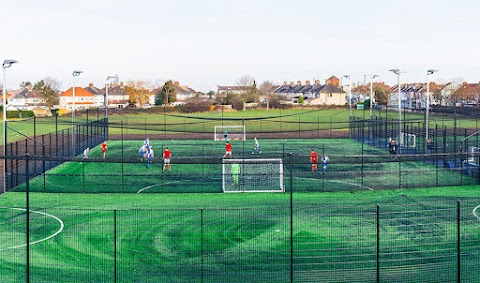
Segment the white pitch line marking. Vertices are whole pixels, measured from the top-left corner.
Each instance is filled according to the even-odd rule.
[[[36,211],[34,211],[30,210],[31,213],[34,213],[42,215],[53,218],[56,220],[60,223],[60,229],[53,234],[48,237],[32,242],[29,243],[30,246],[47,240],[54,237],[63,231],[64,227],[64,224],[62,220],[55,216],[47,213]],[[24,247],[28,244],[21,244],[23,245],[19,245],[6,248],[0,250],[1,251],[19,248]],[[15,210],[26,211],[26,209],[20,208],[13,208],[5,207],[1,206],[0,208],[5,208]]]
[[[474,211],[472,211],[474,216],[479,220],[480,220],[480,216],[476,213],[476,210],[480,208],[480,205],[479,205],[472,210]]]
[[[161,186],[162,184],[162,183],[156,183],[158,184],[151,185],[143,188],[138,191],[137,194],[141,192],[154,187]],[[163,183],[164,186],[165,185],[181,182],[182,181],[173,181],[171,182]],[[185,182],[191,181],[192,180],[181,180]]]

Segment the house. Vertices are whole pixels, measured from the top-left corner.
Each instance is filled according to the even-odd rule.
[[[10,95],[8,98],[8,102],[9,106],[13,107],[17,110],[32,110],[38,107],[45,109],[49,108],[46,101],[43,97],[41,91],[33,89],[34,88],[30,85],[27,87],[22,87],[22,89],[14,94]]]
[[[85,109],[97,107],[95,105],[95,95],[85,89],[81,87],[75,87],[75,100],[73,97],[72,87],[62,93],[61,92],[59,105],[61,109],[62,108],[72,110],[73,108],[73,102],[75,102],[75,109],[79,110],[80,109]]]
[[[111,108],[125,108],[129,103],[129,96],[125,91],[125,87],[123,83],[124,82],[120,82],[119,86],[114,84],[113,86],[108,88],[108,107]],[[106,93],[106,89],[105,89],[101,92]],[[102,104],[103,106],[103,101]]]
[[[104,106],[105,102],[105,89],[103,89],[103,90],[99,88],[94,86],[93,83],[90,83],[88,87],[85,88],[85,90],[93,94],[94,96],[94,103],[95,107],[99,107]]]
[[[449,106],[453,105],[454,97],[453,95],[456,90],[460,88],[461,84],[456,82],[450,82],[445,84],[441,87],[439,91],[440,93],[439,97],[440,101],[440,105],[445,106]]]
[[[197,92],[194,90],[185,85],[186,86],[181,86],[178,81],[175,81],[173,84],[174,90],[175,88],[176,98],[176,103],[179,104],[184,104],[188,99],[193,98],[196,96]]]
[[[338,77],[337,79],[337,77],[333,75],[332,77],[331,75],[331,77],[327,79],[325,84],[330,84],[336,87],[340,87],[340,81]]]
[[[319,80],[315,80],[313,85],[309,83],[311,82],[307,80],[303,85],[300,80],[295,84],[292,82],[288,83],[284,81],[283,85],[275,88],[274,93],[285,97],[291,103],[298,103],[300,96],[302,96],[306,105],[345,105],[346,101],[346,93],[337,86],[326,82],[326,84],[322,85]],[[336,80],[329,80],[333,83]]]
[[[478,106],[480,99],[480,84],[478,83],[471,83],[463,82],[458,88],[457,90],[456,90],[452,93],[453,99],[457,105],[458,106],[474,107]]]

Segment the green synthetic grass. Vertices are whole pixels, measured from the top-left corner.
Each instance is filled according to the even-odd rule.
[[[96,282],[113,280],[114,226],[117,232],[117,273],[120,282],[200,282],[202,271],[206,282],[287,282],[289,277],[289,194],[164,194],[160,195],[122,194],[55,194],[32,193],[30,197],[32,210],[52,214],[62,220],[65,226],[63,231],[53,238],[31,246],[32,262],[31,270],[33,282]],[[471,212],[480,202],[480,186],[345,193],[294,193],[293,198],[293,211],[296,282],[338,282],[341,277],[350,282],[369,282],[375,267],[375,210],[379,204],[381,221],[383,278],[389,278],[389,282],[426,282],[430,276],[435,283],[452,278],[447,268],[455,267],[456,229],[456,201],[461,200],[462,230],[468,237],[462,245],[464,256],[463,265],[478,269],[478,224]],[[1,282],[17,282],[23,279],[23,248],[7,249],[24,243],[24,212],[0,209],[1,227],[0,259],[5,267],[0,273]],[[41,240],[59,229],[60,224],[52,218],[31,213],[31,241]],[[1,207],[24,207],[25,193],[6,193],[0,197]],[[399,264],[413,269],[408,275],[395,270]],[[470,282],[478,280],[478,274],[473,273],[464,278]],[[332,279],[327,275],[334,270],[344,270]],[[426,263],[435,264],[437,269],[421,266]]]
[[[138,149],[143,141],[108,141],[107,162],[92,159],[101,157],[100,147],[93,148],[90,153],[91,162],[67,162],[47,172],[46,193],[30,193],[32,211],[47,213],[61,219],[64,229],[56,236],[31,246],[32,262],[32,282],[112,282],[116,245],[117,282],[290,282],[290,193],[255,193],[221,194],[221,164],[177,164],[175,158],[182,159],[211,157],[220,160],[224,152],[224,143],[209,141],[151,141],[157,156],[150,170],[139,160]],[[462,238],[462,268],[468,268],[463,277],[468,282],[477,282],[479,278],[480,246],[479,223],[472,211],[480,204],[480,186],[445,187],[417,189],[375,190],[379,187],[388,187],[432,185],[437,173],[435,166],[418,161],[403,163],[401,169],[385,150],[363,145],[363,154],[376,161],[386,158],[386,162],[364,164],[365,174],[360,174],[362,166],[356,162],[344,162],[352,156],[362,154],[362,144],[346,139],[280,140],[260,140],[262,157],[283,158],[288,173],[289,155],[292,151],[293,211],[294,282],[375,282],[376,255],[376,210],[378,204],[380,213],[380,244],[381,278],[387,282],[449,282],[455,279],[457,199],[461,204]],[[4,207],[25,207],[25,192],[10,192],[0,196],[0,260],[5,268],[0,271],[0,282],[23,282],[25,255],[25,212]],[[42,240],[59,231],[61,224],[54,217],[31,212],[31,242]],[[331,159],[327,174],[311,173],[308,156],[312,146],[320,155],[324,149]],[[234,157],[257,158],[251,155],[254,141],[232,141]],[[439,170],[440,184],[456,184],[461,177],[465,183],[478,181],[449,170]],[[161,149],[167,145],[172,151],[172,172],[161,174]],[[31,180],[31,191],[43,191],[43,175]],[[118,158],[123,157],[138,162],[123,164],[108,162],[109,158]],[[285,181],[288,187],[289,176],[286,172]],[[190,192],[185,194],[167,192]]]
[[[100,146],[92,148],[89,155],[91,159],[86,162],[67,162],[30,181],[30,191],[100,193],[105,192],[148,193],[189,192],[193,193],[212,192],[222,193],[222,166],[221,162],[225,146],[224,142],[207,140],[162,141],[152,140],[151,143],[155,151],[156,157],[150,168],[146,169],[146,162],[141,160],[138,150],[143,141],[109,141],[106,161],[102,161]],[[478,184],[478,179],[460,174],[459,169],[450,170],[420,161],[404,161],[400,163],[388,155],[387,150],[365,145],[363,147],[364,160],[362,165],[362,145],[354,141],[346,139],[314,139],[308,140],[289,139],[285,140],[260,140],[262,155],[251,155],[254,145],[253,141],[232,141],[234,159],[277,158],[283,159],[284,177],[284,184],[288,191],[290,187],[290,172],[292,177],[292,187],[295,192],[353,191],[362,190],[394,189],[402,187],[418,187]],[[320,160],[317,173],[312,173],[309,158],[311,148],[315,149],[321,158],[323,151],[331,158],[327,173],[323,174]],[[172,171],[162,172],[162,150],[168,146],[172,152]],[[13,190],[25,190],[24,184]],[[292,153],[292,164],[290,168],[290,153]],[[126,162],[121,164],[122,155]]]

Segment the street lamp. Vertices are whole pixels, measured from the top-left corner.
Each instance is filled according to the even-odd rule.
[[[108,83],[110,79],[114,79],[117,77],[115,76],[108,76],[106,80],[105,87],[106,85],[106,91],[104,100],[105,112],[105,118],[108,118]]]
[[[430,85],[429,77],[434,73],[438,71],[438,70],[433,69],[429,69],[428,71],[427,69],[427,86],[426,105],[426,111],[425,115],[426,125],[425,124],[426,130],[426,134],[425,138],[426,146],[427,148],[429,136],[429,114],[430,96],[430,90],[429,83]]]
[[[352,103],[351,90],[350,79],[350,75],[344,75],[343,77],[342,75],[342,79],[344,77],[349,80],[349,84],[346,86],[348,86],[347,90],[349,99],[349,104],[350,118],[352,115],[352,108],[351,101]]]
[[[72,95],[73,99],[72,108],[72,140],[73,156],[75,156],[75,114],[75,77],[80,75],[80,74],[84,72],[79,70],[74,70],[72,74],[73,78],[73,82]]]
[[[372,118],[373,102],[374,102],[373,99],[373,86],[372,82],[374,78],[378,77],[378,75],[375,75],[369,74],[370,78],[370,119]]]
[[[6,150],[7,144],[6,146],[7,139],[6,108],[7,87],[6,86],[6,69],[11,67],[14,64],[18,62],[15,60],[4,60],[3,65],[2,63],[3,71],[3,124],[3,153],[4,157],[3,168],[3,192],[6,192],[7,187],[6,180]]]
[[[397,75],[398,81],[398,107],[399,123],[398,130],[399,148],[399,152],[401,155],[401,136],[402,132],[401,127],[401,90],[400,79],[400,75],[402,72],[398,69],[392,69],[388,71],[390,71]]]

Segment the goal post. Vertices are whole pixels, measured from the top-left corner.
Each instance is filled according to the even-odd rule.
[[[224,126],[215,126],[214,129],[214,140],[216,141],[237,140],[246,140],[245,126],[243,125],[226,125]]]
[[[283,192],[285,191],[283,179],[283,164],[282,159],[223,159],[222,174],[222,189],[224,193],[231,192]]]
[[[479,166],[480,164],[480,147],[470,146],[468,148],[468,158],[467,160],[468,164],[475,166]]]
[[[416,146],[416,135],[404,132],[400,133],[402,134],[400,138],[400,146],[406,148],[415,148]]]

